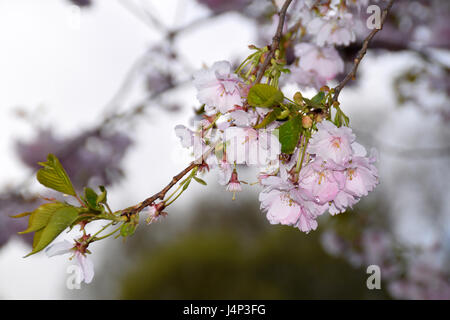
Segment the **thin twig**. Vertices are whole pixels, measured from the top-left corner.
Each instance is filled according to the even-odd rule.
[[[145,200],[134,207],[128,208],[130,209],[125,209],[123,213],[128,213],[126,214],[132,215],[141,211],[145,208],[153,204],[156,200],[160,199],[164,199],[166,193],[188,173],[196,167],[200,165],[200,164],[193,162],[188,166],[180,172],[180,173],[173,177],[169,184],[160,191]]]
[[[175,176],[172,179],[169,184],[157,193],[146,199],[137,205],[133,207],[128,208],[122,211],[122,214],[126,214],[131,215],[138,213],[147,207],[153,204],[157,199],[163,200],[167,192],[176,184],[187,174],[204,163],[204,159],[209,156],[209,154],[215,150],[217,144],[214,144],[204,153],[198,158],[192,162],[188,166]]]
[[[349,81],[355,79],[358,68],[361,61],[364,57],[367,51],[370,42],[377,32],[383,28],[384,23],[393,4],[395,0],[390,0],[386,7],[383,11],[381,16],[380,27],[379,29],[373,29],[365,39],[363,42],[362,46],[354,60],[353,66],[351,70],[345,77],[334,89],[333,101],[338,101],[338,98],[341,91]]]
[[[281,42],[283,28],[288,7],[291,4],[292,0],[286,0],[282,8],[278,14],[279,16],[279,20],[277,30],[272,40],[272,44],[270,46],[270,50],[267,55],[256,79],[255,83],[259,83],[262,79],[264,75],[265,71],[271,62],[271,60],[275,55],[276,50],[279,48],[280,40]]]

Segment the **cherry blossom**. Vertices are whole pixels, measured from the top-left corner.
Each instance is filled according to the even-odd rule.
[[[347,12],[345,12],[332,17],[327,16],[325,17],[317,17],[308,22],[307,29],[309,33],[315,35],[315,41],[319,46],[330,45],[343,45],[347,46],[356,40],[356,36],[353,29],[354,28],[353,15]]]
[[[340,57],[336,49],[332,47],[326,47],[322,48],[310,43],[301,43],[294,46],[295,54],[299,59],[298,67],[293,67],[291,79],[292,80],[302,86],[312,86],[318,89],[326,84],[328,80],[334,79],[337,74],[344,71],[344,62]]]
[[[147,214],[146,223],[149,224],[159,221],[161,217],[165,216],[167,214],[166,213],[162,211],[165,207],[165,203],[163,202],[159,202],[161,203],[153,204],[148,207]]]
[[[242,84],[237,75],[231,72],[231,64],[226,61],[220,61],[214,63],[212,67],[208,69],[204,69],[199,71],[194,74],[194,84],[198,91],[197,97],[200,103],[205,103],[205,108],[208,113],[213,113],[218,112],[225,113],[231,110],[236,106],[242,106],[242,95],[241,97]]]
[[[331,122],[327,120],[325,120],[317,124],[318,131],[313,134],[309,143],[308,152],[316,155],[324,160],[332,160],[338,164],[341,164],[350,159],[353,154],[352,144],[355,140],[355,136],[350,128],[343,126],[339,128]],[[355,148],[359,148],[359,145],[355,144]]]
[[[233,198],[231,199],[235,200],[236,191],[237,192],[243,191],[242,190],[241,183],[238,178],[238,175],[236,169],[234,169],[232,173],[231,177],[227,185],[227,186],[226,190],[233,193]]]
[[[87,285],[91,282],[94,276],[94,266],[92,261],[87,257],[85,252],[81,252],[86,250],[86,248],[81,247],[66,240],[55,243],[46,248],[45,252],[49,258],[58,255],[62,255],[72,253],[75,258],[77,263],[81,270],[81,281],[84,281]]]
[[[378,182],[378,175],[376,167],[370,163],[369,159],[364,157],[353,157],[351,161],[346,165],[345,176],[345,191],[353,195],[358,197],[367,196],[369,192],[373,190]]]
[[[301,170],[299,177],[299,185],[300,191],[307,196],[310,200],[322,205],[334,200],[339,191],[339,185],[333,174],[333,171],[326,168],[322,165],[321,159],[316,159]]]
[[[271,224],[281,224],[294,226],[307,233],[317,228],[316,217],[322,214],[326,210],[326,206],[321,206],[316,204],[311,201],[306,201],[299,195],[298,190],[293,184],[278,177],[271,176],[261,180],[266,187],[259,195],[259,199],[261,203],[261,209],[266,212],[267,218]]]

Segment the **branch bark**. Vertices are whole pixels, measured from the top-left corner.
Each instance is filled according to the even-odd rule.
[[[270,46],[270,50],[267,55],[256,79],[254,83],[259,83],[262,79],[264,75],[265,71],[271,62],[271,60],[275,55],[275,51],[279,48],[280,40],[281,42],[283,28],[286,16],[287,10],[292,1],[293,0],[286,0],[278,14],[279,16],[279,20],[276,32],[272,40],[272,44]]]
[[[169,184],[157,193],[146,199],[144,201],[133,207],[123,210],[123,214],[131,215],[137,213],[141,211],[145,208],[153,204],[157,199],[163,200],[167,192],[177,183],[188,173],[196,167],[197,167],[201,164],[193,162],[191,164],[175,176],[172,179]]]

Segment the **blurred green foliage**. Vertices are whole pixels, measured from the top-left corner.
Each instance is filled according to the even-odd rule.
[[[367,274],[361,269],[355,269],[342,260],[330,256],[324,252],[319,241],[320,235],[318,230],[307,235],[294,228],[285,226],[270,226],[258,208],[242,199],[242,204],[199,203],[192,211],[191,218],[175,231],[159,230],[164,224],[173,223],[175,219],[148,227],[142,226],[140,232],[128,242],[128,255],[134,256],[132,266],[125,272],[121,282],[121,290],[119,298],[126,299],[378,299],[389,298],[383,290],[367,290],[366,285]]]

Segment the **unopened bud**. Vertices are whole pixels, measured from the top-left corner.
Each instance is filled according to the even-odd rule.
[[[325,85],[326,86],[321,87],[320,90],[321,91],[326,92],[330,91],[330,88],[329,87]]]
[[[293,99],[295,103],[297,103],[299,105],[303,105],[303,101],[302,94],[300,92],[296,92],[294,95]]]
[[[308,116],[303,116],[302,119],[302,126],[306,129],[307,129],[311,128],[313,123],[312,119]]]

